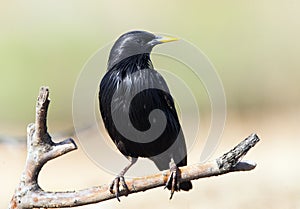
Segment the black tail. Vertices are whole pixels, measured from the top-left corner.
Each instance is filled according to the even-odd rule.
[[[191,188],[192,190],[192,185],[191,181],[186,181],[188,182],[181,182],[180,185],[180,190],[189,191]]]
[[[181,182],[179,186],[181,187],[179,188],[176,187],[178,186],[175,186],[175,191],[183,190],[184,191],[190,191],[188,190],[192,189],[192,185],[191,181],[186,181],[188,182]],[[166,186],[168,187],[167,188],[170,190],[171,190],[171,186],[173,185],[170,184]]]

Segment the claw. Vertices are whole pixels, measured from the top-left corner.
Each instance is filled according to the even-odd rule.
[[[125,195],[126,196],[128,196],[129,190],[127,184],[126,184],[124,176],[121,176],[120,178],[122,185],[122,186],[126,192]]]
[[[126,193],[125,192],[125,196],[127,196],[129,192],[129,190],[127,184],[126,184],[124,176],[117,176],[111,183],[109,187],[110,192],[115,195],[118,201],[120,202],[120,197],[119,199],[120,193],[120,181],[121,183],[123,188]]]
[[[170,169],[170,174],[168,179],[164,188],[167,188],[171,190],[171,194],[169,199],[172,199],[173,195],[175,191],[179,191],[180,189],[180,175],[179,170],[177,166],[172,166]]]

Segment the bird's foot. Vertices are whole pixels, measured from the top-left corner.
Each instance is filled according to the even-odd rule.
[[[128,186],[127,185],[125,181],[125,179],[123,175],[118,175],[112,182],[110,185],[109,189],[112,194],[115,194],[116,197],[119,202],[120,202],[119,196],[120,194],[120,182],[125,192],[125,196],[127,196],[129,192]]]
[[[170,169],[170,175],[166,183],[165,188],[169,188],[167,189],[171,190],[171,194],[169,199],[172,199],[173,195],[175,191],[179,191],[180,189],[180,171],[176,165],[177,164],[173,164]]]

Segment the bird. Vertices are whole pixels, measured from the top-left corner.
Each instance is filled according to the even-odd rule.
[[[187,150],[184,136],[175,107],[174,101],[167,84],[165,80],[162,76],[153,66],[150,55],[154,46],[161,44],[178,40],[179,39],[173,37],[156,35],[150,32],[139,30],[125,32],[116,40],[111,49],[109,54],[106,72],[100,83],[98,96],[100,111],[105,128],[117,148],[129,161],[129,162],[114,179],[109,187],[110,192],[115,195],[119,202],[120,184],[121,184],[127,196],[129,190],[126,184],[124,176],[131,166],[135,164],[139,158],[147,158],[154,162],[159,171],[170,169],[170,175],[165,186],[171,191],[170,199],[172,199],[174,192],[181,190],[187,191],[193,188],[191,181],[181,181],[180,172],[179,167],[187,165]]]

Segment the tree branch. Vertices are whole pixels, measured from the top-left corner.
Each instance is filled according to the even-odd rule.
[[[19,184],[15,192],[9,205],[10,209],[19,208],[48,208],[71,207],[95,203],[115,198],[115,195],[110,193],[108,185],[97,186],[77,191],[57,192],[47,192],[40,188],[37,181],[40,170],[46,162],[78,148],[72,139],[67,139],[59,143],[55,143],[51,140],[51,136],[47,132],[46,120],[49,103],[49,91],[47,87],[41,87],[36,108],[36,119],[35,124],[29,124],[27,131],[27,157],[25,167]],[[257,134],[252,134],[227,153],[216,159],[202,164],[196,164],[183,167],[180,167],[181,177],[183,181],[209,177],[237,171],[248,171],[255,168],[257,164],[250,162],[240,162],[242,158],[259,140]],[[153,175],[138,178],[134,178],[126,182],[130,193],[135,193],[158,187],[165,185],[170,174],[169,170]],[[120,196],[126,195],[124,190],[120,190]]]

